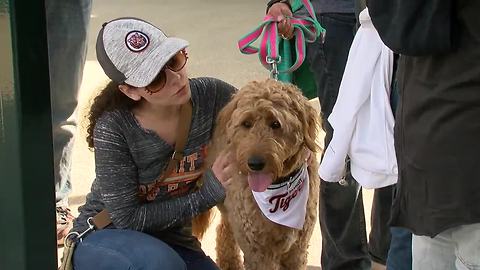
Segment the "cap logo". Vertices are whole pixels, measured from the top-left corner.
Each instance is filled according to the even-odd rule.
[[[130,50],[134,52],[140,52],[144,50],[149,44],[149,38],[143,33],[139,31],[132,31],[127,34],[125,41],[128,48]]]

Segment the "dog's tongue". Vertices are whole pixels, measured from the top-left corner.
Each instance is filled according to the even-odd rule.
[[[267,188],[271,184],[273,180],[271,174],[265,173],[249,173],[248,176],[248,182],[251,189],[256,192],[264,192]]]

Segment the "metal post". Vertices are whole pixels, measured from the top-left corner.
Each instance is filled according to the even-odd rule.
[[[52,142],[47,42],[46,35],[45,10],[44,1],[28,1],[0,0],[0,217],[0,270],[45,269],[57,269],[55,226],[55,208]]]

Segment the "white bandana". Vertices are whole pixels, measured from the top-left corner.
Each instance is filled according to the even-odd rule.
[[[290,177],[287,182],[271,185],[263,192],[258,192],[252,191],[254,197],[263,214],[270,220],[278,224],[297,229],[302,229],[305,221],[306,208],[309,191],[309,177],[306,163],[295,175]]]

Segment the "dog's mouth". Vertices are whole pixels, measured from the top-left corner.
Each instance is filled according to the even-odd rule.
[[[248,183],[252,191],[259,192],[263,192],[272,184],[273,180],[273,176],[271,173],[259,172],[249,172],[248,177]]]

